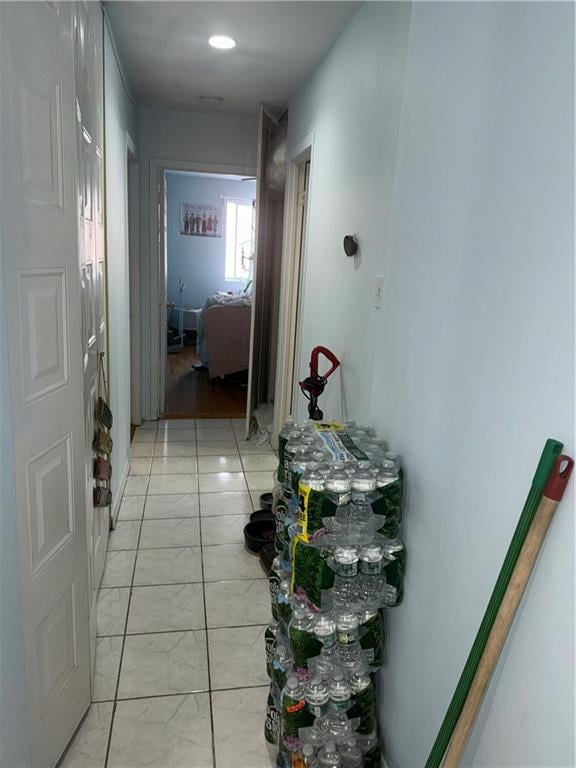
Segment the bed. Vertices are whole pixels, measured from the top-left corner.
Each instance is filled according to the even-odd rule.
[[[198,320],[197,351],[202,363],[208,367],[209,379],[227,375],[248,369],[252,304],[252,296],[247,294],[233,295],[218,293],[208,298]]]

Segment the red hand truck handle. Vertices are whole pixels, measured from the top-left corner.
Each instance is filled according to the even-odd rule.
[[[311,377],[318,377],[318,361],[321,354],[329,360],[332,364],[332,366],[326,373],[322,375],[322,378],[328,379],[339,366],[340,362],[332,352],[327,348],[323,346],[317,346],[312,350],[310,364],[310,369]]]

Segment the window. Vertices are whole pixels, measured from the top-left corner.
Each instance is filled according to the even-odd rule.
[[[227,199],[225,212],[226,218],[226,243],[225,280],[245,280],[251,278],[255,242],[254,221],[255,201],[235,200]]]

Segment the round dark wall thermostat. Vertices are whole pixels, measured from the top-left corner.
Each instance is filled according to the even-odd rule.
[[[358,251],[358,242],[357,238],[353,235],[345,235],[343,243],[345,252],[348,257],[355,256]]]

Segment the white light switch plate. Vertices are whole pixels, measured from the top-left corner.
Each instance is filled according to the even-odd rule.
[[[374,308],[381,308],[382,304],[382,299],[384,279],[384,275],[376,275],[376,281],[374,297]]]

